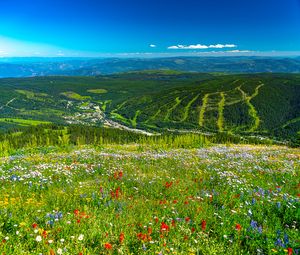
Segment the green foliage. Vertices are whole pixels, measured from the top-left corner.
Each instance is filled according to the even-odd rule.
[[[0,119],[19,119],[48,122],[59,124],[80,124],[100,126],[108,119],[112,120],[132,128],[163,131],[168,129],[187,130],[194,130],[213,133],[220,132],[229,132],[240,136],[257,135],[282,140],[294,140],[297,134],[300,112],[300,76],[296,74],[266,74],[220,75],[196,73],[181,73],[169,71],[144,71],[94,77],[40,77],[16,79],[0,79]],[[1,121],[0,130],[6,130],[12,127],[20,127],[25,123],[17,122],[8,123]]]
[[[98,146],[77,146],[64,152],[49,148],[37,151],[25,150],[16,155],[4,158],[0,163],[1,190],[0,195],[0,252],[9,255],[18,254],[104,254],[176,254],[181,255],[216,254],[229,255],[252,254],[287,254],[287,248],[297,255],[299,244],[299,192],[298,188],[300,168],[299,159],[299,150],[278,146],[222,145],[193,149],[163,149],[141,144],[122,145],[113,144]],[[187,138],[187,136],[168,138],[169,142]]]
[[[26,128],[12,130],[12,131],[0,134],[0,156],[4,156],[16,152],[21,149],[33,149],[53,146],[59,148],[66,148],[74,146],[89,145],[99,146],[111,144],[136,144],[136,143],[158,149],[183,148],[199,148],[214,144],[276,144],[275,140],[253,136],[241,136],[226,132],[220,132],[213,135],[189,132],[185,133],[171,132],[164,132],[160,135],[156,135],[150,136],[129,131],[114,128],[94,127],[75,125],[61,126],[54,124],[42,124],[44,125],[30,126]],[[290,145],[295,146],[299,143],[299,138],[290,141]]]

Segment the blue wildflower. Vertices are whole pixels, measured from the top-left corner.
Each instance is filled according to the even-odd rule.
[[[277,238],[279,238],[281,234],[281,231],[279,230],[276,231]]]
[[[259,226],[257,229],[260,234],[262,234],[262,226]]]
[[[257,222],[253,220],[252,219],[250,224],[252,228],[252,229],[256,229],[257,227]]]
[[[287,234],[285,232],[284,235],[284,242],[286,245],[289,244],[289,238]]]
[[[284,247],[284,245],[281,239],[279,238],[275,241],[275,245],[280,247]]]
[[[50,220],[45,223],[51,226],[55,225],[54,224],[54,221],[52,220]]]

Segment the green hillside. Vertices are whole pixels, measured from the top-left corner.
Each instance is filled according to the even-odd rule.
[[[280,139],[295,138],[300,130],[300,74],[261,74],[231,75],[196,73],[184,73],[172,71],[142,71],[107,76],[89,77],[45,77],[23,78],[0,79],[0,128],[4,130],[29,123],[20,120],[32,120],[36,125],[37,121],[63,124],[106,125],[115,126],[119,123],[128,127],[159,132],[163,130],[189,130],[213,133],[218,132],[225,132],[244,135],[275,136]]]

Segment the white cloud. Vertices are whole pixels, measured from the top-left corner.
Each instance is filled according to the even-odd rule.
[[[228,51],[226,52],[237,53],[248,53],[252,51],[246,50],[230,50],[232,51]]]
[[[224,44],[226,45],[222,44],[218,44],[214,45],[210,45],[209,48],[234,48],[238,46],[234,44]]]
[[[60,50],[59,50],[56,55],[59,56],[64,56],[65,54]]]
[[[150,44],[149,47],[154,48],[157,46],[154,44]]]
[[[177,45],[169,46],[168,49],[214,49],[231,48],[237,47],[237,45],[233,44],[224,44],[206,45],[199,44],[191,45],[183,45],[179,44]]]
[[[169,46],[168,49],[179,49],[179,46]]]
[[[191,45],[185,46],[187,45],[182,45],[178,44],[180,45],[169,46],[168,49],[206,49],[209,47],[206,45],[197,44],[195,45]]]

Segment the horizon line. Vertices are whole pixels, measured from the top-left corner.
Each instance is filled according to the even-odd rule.
[[[75,59],[80,59],[84,58],[88,59],[105,58],[156,58],[179,57],[300,57],[300,51],[217,51],[197,52],[193,51],[193,52],[178,53],[160,52],[135,52],[113,53],[90,53],[79,55],[80,54],[50,55],[30,55],[20,56],[22,55],[9,56],[1,55],[0,59],[9,59],[18,58],[23,59],[34,58],[39,59],[37,58],[51,59],[49,58],[62,59],[70,58]]]

